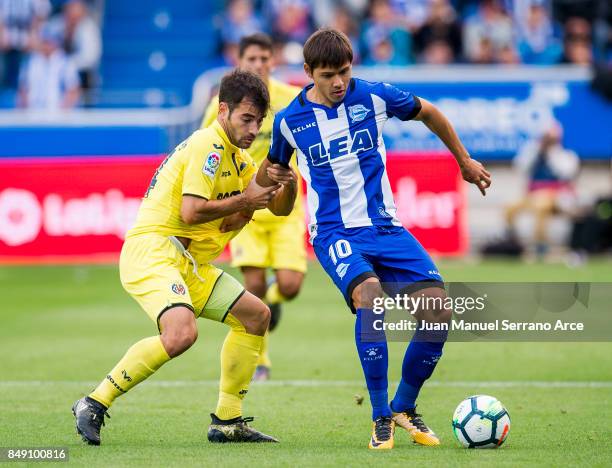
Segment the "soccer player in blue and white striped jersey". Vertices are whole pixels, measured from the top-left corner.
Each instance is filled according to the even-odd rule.
[[[356,315],[355,339],[372,406],[372,432],[369,449],[393,448],[393,434],[396,425],[406,430],[416,443],[432,446],[441,443],[416,412],[416,399],[423,384],[431,375],[441,355],[447,331],[416,331],[405,353],[399,387],[393,399],[389,403],[387,374],[388,354],[385,333],[374,326],[374,305],[385,295],[407,294],[443,299],[434,302],[437,306],[416,310],[415,317],[418,322],[449,323],[452,311],[440,306],[446,296],[442,279],[433,261],[417,240],[399,223],[386,169],[386,152],[382,134],[383,125],[390,118],[421,121],[442,140],[455,157],[465,180],[477,185],[483,195],[491,183],[490,175],[481,164],[470,157],[447,118],[433,105],[424,99],[385,83],[364,81],[351,76],[353,54],[349,40],[343,33],[330,29],[321,29],[310,37],[304,47],[305,71],[312,80],[285,109],[276,114],[268,159],[262,163],[272,170],[276,164],[287,167],[294,150],[297,156],[299,170],[307,185],[307,199],[310,218],[309,233],[317,257]],[[261,171],[256,182],[272,186],[273,181]]]

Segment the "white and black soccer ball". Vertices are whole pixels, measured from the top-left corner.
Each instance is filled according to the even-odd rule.
[[[502,445],[507,438],[510,428],[510,417],[507,411],[500,401],[489,395],[476,395],[467,398],[460,403],[454,412],[452,424],[454,434],[458,441],[466,448],[496,448]]]

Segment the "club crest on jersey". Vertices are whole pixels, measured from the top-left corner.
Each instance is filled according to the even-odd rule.
[[[215,152],[208,153],[208,155],[203,166],[202,171],[204,174],[210,177],[214,177],[218,168],[219,168],[221,161],[221,157],[219,153]]]
[[[387,218],[393,218],[393,216],[386,211],[384,207],[379,207],[378,210],[379,213],[382,217]]]
[[[178,283],[174,283],[171,287],[172,292],[179,295],[185,295],[186,291],[184,285]]]
[[[352,123],[363,121],[366,117],[370,110],[363,105],[358,104],[348,107],[349,115]]]

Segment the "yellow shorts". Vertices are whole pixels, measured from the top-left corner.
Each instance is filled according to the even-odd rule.
[[[193,310],[196,317],[200,316],[217,321],[223,321],[233,305],[244,292],[243,286],[230,275],[210,264],[199,264],[197,271],[200,278],[194,273],[192,264],[166,236],[153,234],[144,234],[126,239],[121,252],[120,261],[120,276],[123,287],[139,304],[151,319],[159,326],[159,318],[163,312],[176,305],[183,305]]]
[[[244,267],[249,266],[262,268],[285,269],[306,273],[307,267],[305,240],[305,225],[301,218],[289,218],[284,221],[271,223],[253,221],[246,225],[242,230],[230,243],[232,259],[231,265],[235,267]]]

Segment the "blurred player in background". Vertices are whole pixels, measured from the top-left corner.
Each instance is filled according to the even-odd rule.
[[[303,89],[288,107],[275,116],[270,152],[261,169],[279,164],[287,167],[295,150],[300,173],[307,182],[310,220],[309,230],[317,258],[344,296],[350,308],[356,315],[355,339],[372,406],[372,430],[369,449],[391,449],[396,425],[406,430],[415,442],[427,446],[439,445],[439,439],[416,412],[416,400],[422,386],[432,374],[441,355],[448,331],[436,324],[448,323],[453,312],[441,305],[446,297],[442,279],[433,261],[420,244],[399,222],[386,170],[386,152],[381,132],[385,121],[394,116],[402,120],[420,120],[441,139],[455,157],[465,180],[477,185],[483,195],[490,184],[490,175],[481,164],[470,157],[447,118],[432,103],[385,83],[364,81],[352,77],[353,51],[349,40],[343,33],[327,28],[315,32],[304,45],[305,72],[315,82]],[[434,331],[417,330],[405,352],[400,383],[392,402],[388,401],[388,350],[384,329],[376,328],[374,306],[387,292],[390,296],[405,295],[438,299],[431,306],[411,311],[419,322],[435,323],[438,329]],[[275,180],[267,179],[265,171],[259,171],[257,180],[260,185],[273,185]]]
[[[237,70],[223,78],[220,89],[218,118],[210,127],[196,132],[167,156],[155,173],[141,205],[135,225],[127,234],[120,258],[120,273],[122,284],[156,324],[160,334],[142,340],[133,345],[93,392],[75,403],[73,407],[78,432],[87,444],[100,445],[100,429],[107,411],[114,400],[150,376],[166,362],[187,350],[197,339],[196,318],[201,317],[225,323],[231,328],[221,349],[221,374],[219,400],[207,435],[210,442],[277,442],[274,438],[259,432],[247,425],[252,418],[242,418],[242,402],[252,378],[270,317],[269,309],[260,299],[245,291],[239,282],[210,263],[221,253],[227,244],[251,218],[255,210],[266,208],[279,215],[287,215],[293,207],[297,190],[297,177],[293,171],[279,166],[268,170],[267,176],[278,182],[264,188],[251,181],[257,167],[244,149],[252,144],[269,107],[269,94],[263,81],[252,73]]]
[[[252,220],[231,243],[232,266],[241,268],[247,290],[266,301],[271,311],[270,331],[274,330],[280,319],[282,302],[295,298],[300,291],[307,266],[304,241],[305,229],[301,190],[298,190],[295,207],[288,217],[276,217],[268,210],[257,211]],[[264,119],[261,130],[252,145],[249,152],[258,165],[266,158],[270,145],[274,115],[289,104],[301,89],[285,84],[269,77],[273,67],[272,48],[272,41],[266,34],[258,33],[241,38],[239,45],[239,58],[238,67],[256,74],[267,84],[270,95],[271,110]],[[268,350],[268,334],[266,334],[254,380],[267,380],[270,376],[271,363]],[[217,118],[218,97],[214,97],[205,114],[202,127],[206,127]],[[268,283],[265,273],[269,267],[275,271],[275,279]]]
[[[562,144],[563,129],[559,123],[555,121],[546,129],[541,138],[528,141],[521,148],[513,162],[515,166],[528,177],[527,191],[524,196],[507,207],[505,214],[508,232],[508,239],[517,242],[518,236],[516,232],[516,218],[524,211],[533,213],[535,220],[534,236],[536,255],[541,257],[548,252],[547,228],[549,220],[556,214],[572,215],[576,208],[576,195],[574,185],[574,181],[580,169],[580,159],[574,151],[564,148]]]

